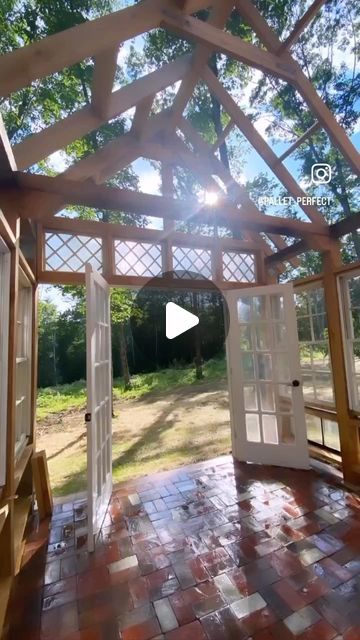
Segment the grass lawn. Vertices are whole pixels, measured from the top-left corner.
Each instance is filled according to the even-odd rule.
[[[124,393],[121,381],[116,381],[114,409],[116,416],[113,420],[113,478],[115,482],[179,466],[229,453],[231,446],[228,398],[224,360],[214,360],[204,364],[204,379],[196,382],[193,368],[170,369],[134,377],[132,390]],[[37,447],[47,452],[51,484],[55,496],[66,495],[86,490],[86,430],[83,419],[83,409],[85,401],[84,382],[53,389],[40,390],[39,397]]]
[[[139,398],[152,391],[166,391],[180,386],[204,383],[213,380],[224,378],[226,374],[226,364],[225,359],[213,359],[204,363],[203,370],[204,376],[203,381],[196,381],[194,367],[171,368],[149,373],[139,374],[132,376],[132,388],[125,392],[122,377],[114,380],[114,400]],[[86,401],[86,382],[81,380],[73,383],[44,388],[38,390],[37,405],[37,420],[41,421],[54,414],[85,407]]]

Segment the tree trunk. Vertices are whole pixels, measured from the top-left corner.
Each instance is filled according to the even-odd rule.
[[[203,379],[202,359],[201,348],[201,338],[200,334],[199,325],[196,325],[194,335],[195,359],[194,357],[196,379]],[[193,293],[193,310],[195,315],[197,315],[199,310],[198,305],[198,293]]]
[[[223,130],[221,122],[221,108],[220,103],[216,97],[211,93],[212,117],[215,129],[217,136],[220,136]],[[225,166],[229,171],[230,167],[227,146],[225,140],[219,147],[220,159]],[[209,61],[209,67],[218,78],[218,72],[216,55],[214,54]]]
[[[127,347],[124,328],[124,324],[120,322],[119,327],[120,349],[120,357],[122,373],[124,381],[124,389],[128,391],[131,387],[131,382],[127,354]]]

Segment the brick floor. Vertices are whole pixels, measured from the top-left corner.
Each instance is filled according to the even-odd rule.
[[[338,487],[328,478],[315,473],[234,463],[231,457],[222,458],[150,476],[117,486],[114,491],[94,555],[86,551],[86,503],[78,501],[56,505],[52,520],[38,524],[35,518],[29,527],[22,568],[14,584],[8,613],[9,629],[6,640],[275,640],[360,640],[360,498]]]

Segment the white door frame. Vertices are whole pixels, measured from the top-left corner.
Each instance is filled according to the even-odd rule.
[[[230,324],[226,344],[232,441],[232,448],[234,457],[241,461],[298,468],[309,468],[309,457],[306,428],[304,404],[301,384],[301,373],[293,285],[289,284],[271,285],[226,291],[224,295],[228,305]],[[288,381],[282,387],[289,387],[289,398],[292,403],[292,413],[294,417],[294,442],[273,444],[262,442],[250,442],[247,438],[245,422],[245,402],[243,390],[245,382],[241,359],[240,331],[237,307],[237,303],[240,298],[273,295],[283,295],[284,305],[284,318],[282,324],[286,326],[286,349],[283,351],[287,354],[290,374]],[[259,399],[259,376],[255,372],[255,383]],[[254,340],[254,330],[255,322],[253,322],[251,332]],[[298,386],[291,385],[293,380],[300,382]],[[263,431],[260,424],[261,441],[263,439]],[[262,415],[259,405],[256,411]],[[267,302],[268,313],[271,306]]]
[[[86,266],[86,307],[87,311],[86,324],[87,347],[87,467],[88,515],[88,550],[92,552],[95,546],[95,542],[105,516],[112,491],[112,382],[110,291],[109,285],[99,273],[98,274],[88,262]]]

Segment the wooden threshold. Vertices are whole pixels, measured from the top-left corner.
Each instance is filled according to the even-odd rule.
[[[19,572],[25,543],[24,534],[32,501],[32,496],[26,496],[28,497],[19,498],[14,501],[14,556],[15,576]]]

